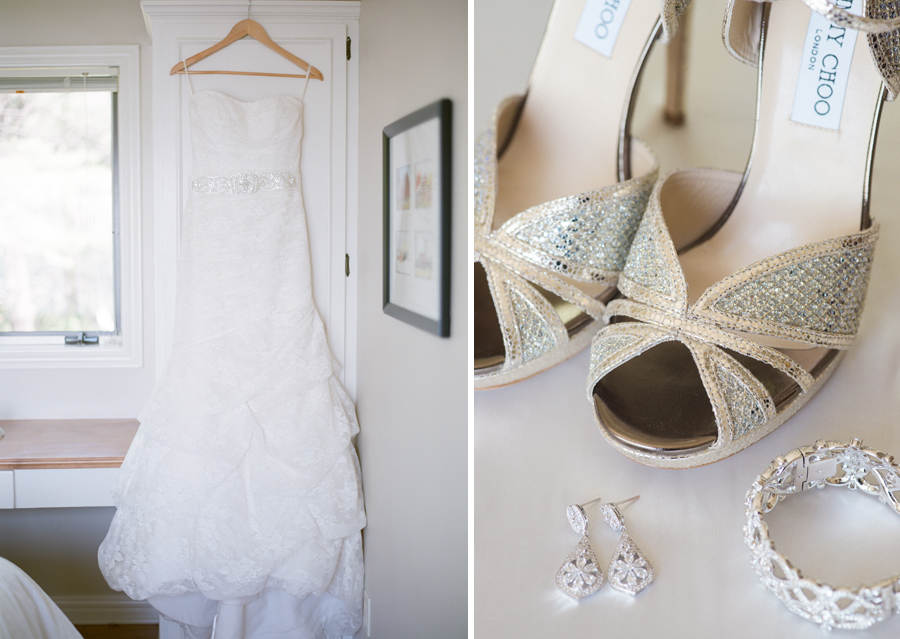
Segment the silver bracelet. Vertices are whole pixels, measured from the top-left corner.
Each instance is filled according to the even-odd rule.
[[[854,589],[836,588],[806,577],[775,549],[762,516],[785,497],[808,489],[829,486],[843,486],[874,496],[900,515],[900,503],[894,492],[900,491],[900,466],[894,463],[893,456],[862,446],[861,440],[853,439],[849,444],[829,441],[818,441],[812,446],[801,447],[775,459],[764,473],[757,477],[747,494],[746,503],[747,524],[744,529],[745,540],[751,551],[751,563],[765,586],[777,596],[795,614],[818,623],[824,629],[863,629],[900,611],[900,575]]]

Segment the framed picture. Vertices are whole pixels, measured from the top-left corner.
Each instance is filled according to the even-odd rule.
[[[444,337],[449,336],[451,195],[451,122],[452,104],[449,99],[443,99],[410,114],[383,129],[383,208],[384,224],[383,247],[383,309],[386,314],[417,327]]]

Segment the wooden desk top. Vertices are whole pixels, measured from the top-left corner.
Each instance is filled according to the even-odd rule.
[[[0,439],[0,470],[62,468],[114,468],[120,466],[138,428],[138,421],[133,419],[97,419],[93,420],[0,420],[0,426],[6,435]]]

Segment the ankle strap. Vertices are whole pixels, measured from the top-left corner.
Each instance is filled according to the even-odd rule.
[[[754,6],[775,0],[729,0],[723,26],[723,39],[728,50],[738,59],[755,66],[758,60],[758,52],[760,17],[761,6]],[[870,34],[879,34],[900,29],[900,17],[895,9],[895,4],[889,0],[866,0],[865,16],[858,16],[850,13],[830,0],[801,0],[811,9],[837,25],[850,28]]]
[[[876,16],[880,14],[887,16],[894,12],[891,11],[893,3],[888,0],[867,0],[864,17],[852,14],[829,0],[801,0],[810,8],[838,26],[850,28],[867,33],[883,33],[900,28],[900,15],[881,18]]]
[[[893,100],[900,92],[900,57],[896,49],[896,41],[900,35],[900,17],[892,0],[866,0],[865,16],[858,16],[850,13],[830,0],[801,0],[810,8],[835,24],[867,33],[870,52],[888,90],[888,99]],[[723,38],[726,48],[738,59],[752,66],[758,66],[762,9],[763,3],[774,0],[728,0],[723,27]]]
[[[849,12],[831,0],[802,0],[809,8],[839,26],[850,28],[867,33],[883,33],[900,28],[900,15],[894,15],[894,3],[889,0],[866,0],[865,15],[859,16]],[[731,15],[735,2],[729,2],[727,12]],[[747,0],[758,3],[771,2],[775,0]],[[726,15],[726,25],[729,19]]]

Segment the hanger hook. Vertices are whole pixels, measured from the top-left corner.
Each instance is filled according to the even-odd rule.
[[[248,0],[247,16],[247,20],[251,19],[250,18],[251,6],[251,1],[253,0]]]

